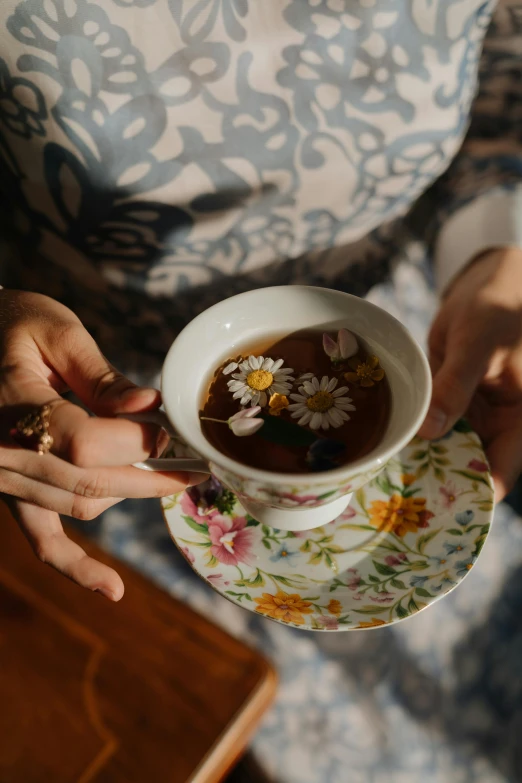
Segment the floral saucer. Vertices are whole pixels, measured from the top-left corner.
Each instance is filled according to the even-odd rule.
[[[306,532],[277,531],[247,516],[234,494],[215,486],[197,488],[162,500],[164,515],[171,537],[194,570],[225,598],[275,621],[306,630],[337,631],[371,628],[390,624],[412,616],[451,591],[473,567],[488,534],[493,512],[493,485],[480,440],[463,420],[443,439],[431,442],[415,438],[377,478],[355,493],[349,509],[329,525]]]

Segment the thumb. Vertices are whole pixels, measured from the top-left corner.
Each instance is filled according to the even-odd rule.
[[[486,372],[490,356],[481,345],[480,353],[477,349],[477,342],[473,345],[456,345],[450,347],[442,364],[434,376],[432,398],[429,410],[425,420],[419,431],[420,437],[434,439],[443,436],[465,414],[469,406],[478,386]]]
[[[120,413],[130,413],[157,408],[161,403],[161,395],[157,389],[139,387],[114,368],[103,355],[93,338],[81,324],[75,324],[67,332],[64,342],[54,347],[50,354],[53,360],[53,366],[67,385],[89,409],[99,416],[113,416]]]
[[[495,502],[499,503],[513,487],[522,470],[522,426],[514,426],[508,431],[501,432],[488,446],[487,454],[495,487]]]

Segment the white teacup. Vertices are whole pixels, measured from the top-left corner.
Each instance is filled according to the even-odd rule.
[[[375,477],[392,457],[404,447],[416,433],[426,414],[431,396],[431,374],[425,354],[403,325],[382,309],[360,298],[333,290],[301,286],[282,286],[255,290],[224,300],[196,317],[179,335],[168,352],[162,372],[162,394],[168,422],[162,421],[171,433],[175,432],[200,456],[200,460],[160,459],[138,464],[144,469],[209,471],[239,497],[245,510],[260,522],[285,530],[305,530],[328,523],[345,510],[353,492]],[[247,466],[221,453],[205,438],[200,425],[199,414],[206,390],[216,368],[225,360],[240,353],[253,344],[275,340],[298,330],[311,328],[323,331],[334,331],[343,327],[354,332],[362,338],[367,349],[378,356],[391,388],[392,406],[389,424],[379,445],[363,458],[331,471],[305,474],[280,474]]]

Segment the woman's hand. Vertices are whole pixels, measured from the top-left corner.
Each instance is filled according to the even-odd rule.
[[[38,557],[77,583],[116,601],[123,596],[123,583],[115,571],[87,556],[82,548],[65,536],[58,514],[62,514],[89,521],[123,498],[161,497],[179,491],[189,484],[201,481],[205,476],[142,471],[132,467],[133,463],[154,455],[165,434],[157,427],[114,418],[116,414],[140,412],[158,407],[161,401],[157,390],[136,387],[109,364],[75,315],[56,301],[37,294],[3,290],[0,294],[0,494],[7,502]],[[45,404],[50,404],[50,433],[54,441],[51,453],[41,456],[16,444],[8,434],[20,418]],[[90,417],[84,410],[59,396],[70,388],[98,418]]]
[[[434,376],[433,398],[428,415],[419,433],[422,437],[437,438],[447,432],[462,415],[466,415],[485,443],[495,485],[496,500],[500,501],[512,487],[522,469],[522,250],[511,248],[486,252],[474,261],[455,281],[447,293],[432,327],[429,341],[430,359]]]

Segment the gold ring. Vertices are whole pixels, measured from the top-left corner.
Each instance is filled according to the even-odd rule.
[[[53,439],[49,432],[50,419],[51,409],[50,405],[46,404],[19,420],[10,434],[19,444],[34,451],[40,455],[44,455],[48,453],[52,447],[53,443]]]

